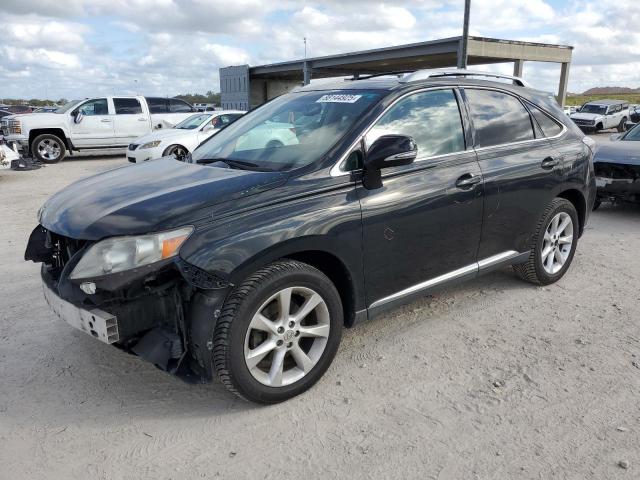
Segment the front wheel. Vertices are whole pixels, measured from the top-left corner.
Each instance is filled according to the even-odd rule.
[[[532,238],[530,255],[526,263],[514,265],[515,272],[524,280],[540,285],[546,285],[556,282],[566,273],[573,259],[578,241],[579,231],[579,222],[576,210],[572,203],[563,198],[556,198],[547,207]]]
[[[167,148],[163,154],[163,156],[173,156],[176,160],[181,161],[185,161],[188,153],[189,153],[187,149],[181,145],[172,145]]]
[[[617,127],[617,131],[620,133],[622,133],[626,131],[626,125],[627,119],[625,116],[621,121],[619,125]]]
[[[34,158],[38,161],[50,164],[60,162],[66,155],[66,147],[64,141],[52,134],[44,134],[36,136],[31,145],[31,151]]]
[[[248,400],[261,403],[277,403],[293,397],[305,391],[318,381],[332,362],[340,343],[343,320],[341,299],[333,283],[319,270],[304,263],[288,260],[280,260],[256,272],[234,290],[225,302],[215,328],[213,338],[213,367],[222,383],[233,393]]]

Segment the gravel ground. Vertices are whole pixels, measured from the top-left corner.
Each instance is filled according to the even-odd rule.
[[[37,265],[21,261],[27,238],[35,224],[36,211],[48,196],[76,179],[126,163],[121,155],[112,157],[78,158],[30,172],[0,171],[0,189],[4,203],[0,235],[2,275],[0,311],[0,477],[10,479],[94,479],[294,478],[547,479],[640,479],[640,291],[640,207],[604,205],[593,214],[569,273],[557,284],[541,288],[521,282],[507,269],[424,299],[346,332],[333,366],[312,390],[286,403],[262,408],[236,399],[218,383],[190,386],[142,361],[96,341],[58,320],[44,303]]]

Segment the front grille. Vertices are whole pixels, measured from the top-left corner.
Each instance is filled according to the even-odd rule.
[[[571,119],[575,122],[574,123],[580,126],[592,126],[594,125],[594,121],[589,120],[575,119]]]
[[[132,144],[134,143],[130,144],[129,143],[128,150],[132,151],[136,150],[139,145],[140,144]]]
[[[128,161],[131,163],[136,163],[136,159],[133,157],[127,157]]]

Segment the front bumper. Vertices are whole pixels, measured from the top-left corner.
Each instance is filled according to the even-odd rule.
[[[138,147],[135,151],[127,150],[127,160],[131,163],[140,163],[152,160],[161,158],[165,147],[161,145],[157,147],[145,149],[141,149]]]
[[[107,344],[112,344],[119,341],[118,321],[116,316],[102,310],[96,308],[89,310],[77,307],[61,298],[43,281],[44,298],[57,316],[73,327],[82,331]]]

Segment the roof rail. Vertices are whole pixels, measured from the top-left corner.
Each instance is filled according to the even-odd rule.
[[[523,87],[532,88],[531,85],[520,77],[487,72],[462,69],[453,69],[449,70],[418,70],[403,77],[400,82],[405,83],[433,78],[453,76],[485,77],[511,80],[517,85]]]

